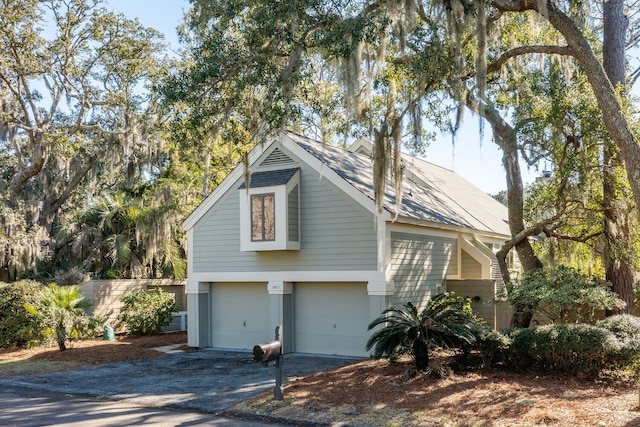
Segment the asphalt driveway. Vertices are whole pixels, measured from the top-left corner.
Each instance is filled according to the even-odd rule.
[[[154,359],[109,364],[87,369],[21,377],[8,380],[0,380],[0,389],[12,386],[80,396],[104,398],[150,407],[164,407],[218,414],[223,414],[235,403],[265,391],[273,390],[275,382],[274,367],[265,367],[252,360],[252,353],[246,353],[203,349],[194,351],[168,354]],[[283,367],[284,382],[292,378],[341,366],[351,363],[356,359],[348,358],[320,357],[297,355],[285,355]]]

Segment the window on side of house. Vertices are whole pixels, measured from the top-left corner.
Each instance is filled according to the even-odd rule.
[[[251,251],[300,250],[301,243],[300,224],[300,168],[278,169],[259,170],[251,174],[249,189],[244,182],[238,187],[240,214],[240,251]]]
[[[274,241],[276,236],[275,227],[275,193],[268,193],[264,194],[255,194],[251,195],[251,239],[253,242],[266,241]]]

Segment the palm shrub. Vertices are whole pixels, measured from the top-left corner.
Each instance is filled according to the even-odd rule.
[[[383,311],[380,316],[371,322],[368,327],[369,330],[382,326],[372,334],[366,344],[366,350],[370,351],[373,347],[373,356],[377,358],[386,357],[393,357],[398,354],[412,354],[418,371],[424,371],[429,365],[429,351],[431,347],[457,348],[464,343],[472,343],[475,338],[473,331],[476,322],[468,299],[457,297],[450,293],[444,293],[431,298],[424,309],[419,312],[417,307],[408,301],[402,308],[390,308]]]
[[[55,338],[61,352],[66,350],[66,341],[70,339],[77,339],[93,326],[91,320],[85,311],[91,304],[85,300],[77,286],[59,286],[53,283],[40,290],[37,301],[25,304],[25,310],[40,321],[42,326],[41,337],[45,339]]]
[[[119,318],[127,327],[128,332],[138,334],[159,333],[172,322],[172,313],[176,311],[175,299],[173,295],[164,291],[160,287],[152,291],[141,290],[122,297],[123,306],[120,313]]]

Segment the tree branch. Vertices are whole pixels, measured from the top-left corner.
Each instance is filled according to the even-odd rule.
[[[487,67],[487,75],[499,71],[508,60],[518,56],[530,54],[537,54],[562,55],[569,56],[573,54],[571,46],[541,45],[531,45],[529,46],[522,46],[511,49],[503,53]]]

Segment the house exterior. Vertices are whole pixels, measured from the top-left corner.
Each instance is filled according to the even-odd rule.
[[[249,155],[250,184],[246,185],[244,165],[238,166],[182,224],[188,235],[188,278],[187,282],[188,342],[189,346],[234,349],[251,349],[255,344],[273,339],[275,326],[283,324],[283,346],[285,352],[366,356],[367,324],[387,308],[410,301],[422,307],[430,297],[445,290],[458,290],[458,294],[474,297],[476,309],[495,327],[498,321],[495,305],[488,304],[495,293],[499,274],[492,250],[497,250],[509,236],[506,208],[453,172],[408,155],[402,155],[405,168],[401,203],[397,204],[392,184],[387,185],[382,210],[374,203],[372,144],[365,140],[358,141],[348,150],[326,145],[286,131],[271,141],[257,146]]]

